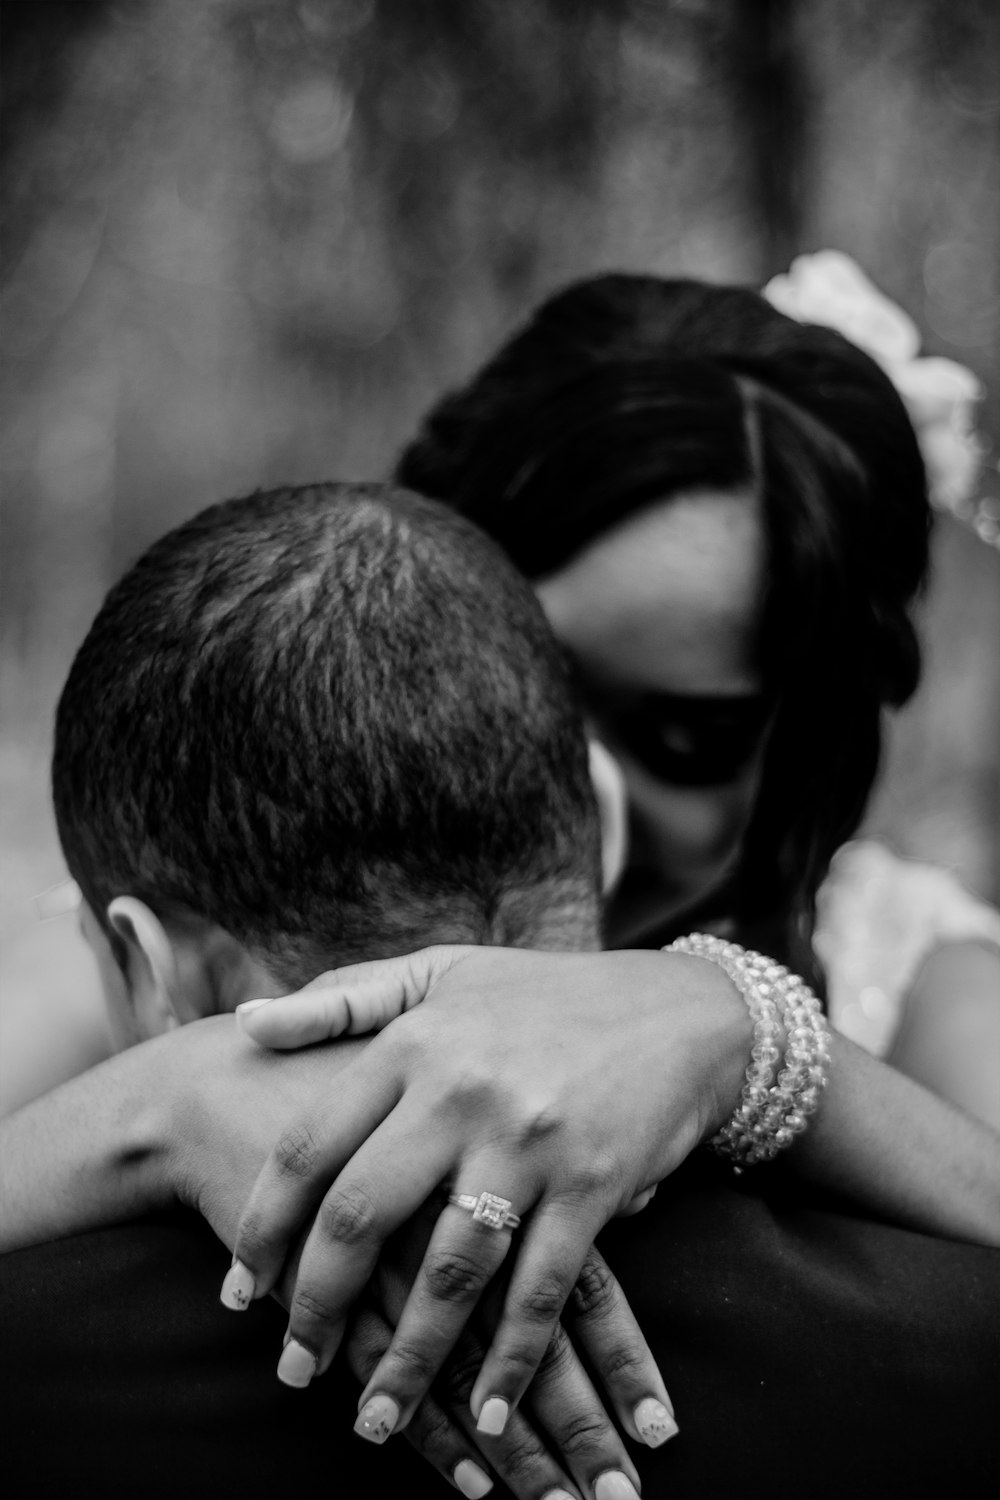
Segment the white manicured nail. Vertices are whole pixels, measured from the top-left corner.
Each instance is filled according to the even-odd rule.
[[[455,1468],[453,1476],[456,1486],[468,1500],[480,1500],[492,1490],[493,1482],[485,1472],[469,1459],[463,1459]]]
[[[497,1397],[491,1397],[484,1402],[477,1423],[477,1431],[483,1434],[494,1436],[500,1436],[503,1432],[507,1421],[509,1408],[507,1400]]]
[[[277,1367],[277,1377],[285,1384],[294,1388],[306,1388],[316,1373],[317,1363],[316,1357],[292,1337],[286,1344]]]
[[[634,1410],[633,1415],[637,1430],[643,1442],[653,1448],[658,1447],[677,1434],[679,1430],[677,1422],[668,1407],[655,1398],[649,1397],[639,1402]]]
[[[255,1280],[252,1274],[244,1264],[235,1258],[233,1263],[223,1282],[220,1294],[221,1303],[230,1310],[242,1311],[248,1308],[254,1297]]]
[[[362,1408],[354,1425],[354,1432],[369,1441],[379,1444],[384,1443],[394,1430],[399,1420],[400,1409],[397,1403],[389,1396],[381,1393],[372,1397]]]
[[[599,1477],[594,1486],[595,1500],[639,1500],[638,1492],[625,1474],[620,1471],[608,1471]]]
[[[265,1005],[271,1004],[274,997],[267,997],[263,998],[253,999],[240,1003],[236,1008],[236,1014],[240,1016],[245,1016]]]

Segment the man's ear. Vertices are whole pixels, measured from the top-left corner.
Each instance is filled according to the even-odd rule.
[[[108,921],[125,948],[125,974],[138,1031],[143,1038],[152,1037],[175,1027],[186,1018],[181,1012],[181,965],[175,945],[163,924],[145,903],[133,897],[121,896],[112,900],[107,909]]]
[[[623,871],[627,854],[628,830],[627,791],[622,770],[606,748],[598,741],[591,738],[588,742],[591,778],[599,810],[602,844],[602,887],[605,895],[615,886]]]

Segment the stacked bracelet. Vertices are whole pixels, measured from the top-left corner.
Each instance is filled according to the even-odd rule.
[[[684,953],[709,960],[724,970],[742,995],[753,1022],[753,1042],[742,1095],[731,1120],[708,1142],[717,1152],[734,1160],[737,1169],[773,1158],[804,1130],[826,1084],[829,1059],[829,1031],[818,1000],[803,980],[765,956],[707,934],[693,934],[675,941],[664,950]],[[784,1056],[780,1045],[784,1033]]]

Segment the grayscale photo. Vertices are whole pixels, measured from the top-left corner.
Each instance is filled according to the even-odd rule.
[[[3,1492],[12,1499],[251,1500],[317,1494],[339,1500],[774,1500],[986,1500],[1000,1485],[1000,6],[966,0],[0,0],[0,1394]]]

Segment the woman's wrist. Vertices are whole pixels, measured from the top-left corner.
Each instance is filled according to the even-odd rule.
[[[665,950],[656,955],[662,976],[658,983],[675,995],[683,995],[689,1024],[680,1029],[678,1006],[663,1007],[662,1043],[672,1057],[685,1046],[692,1075],[698,1080],[698,1124],[695,1145],[707,1143],[729,1121],[740,1101],[753,1034],[753,1023],[739,990],[723,969],[685,953]]]
[[[672,942],[666,952],[691,954],[721,969],[741,996],[754,1032],[739,1100],[725,1124],[708,1141],[718,1153],[732,1160],[737,1170],[772,1159],[803,1133],[816,1109],[827,1080],[830,1046],[828,1028],[817,998],[802,979],[768,957],[711,935],[696,933]]]

